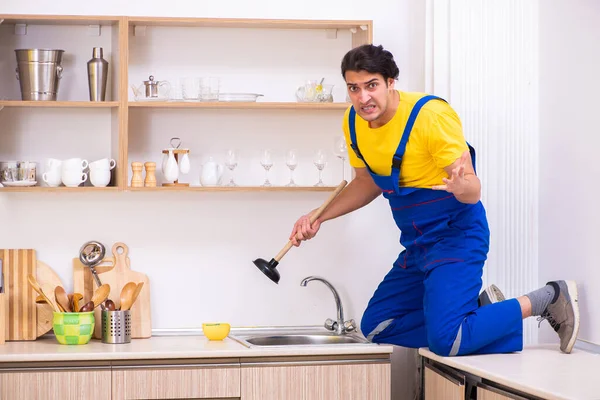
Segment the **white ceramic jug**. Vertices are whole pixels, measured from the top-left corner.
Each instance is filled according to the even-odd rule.
[[[178,179],[179,170],[177,162],[174,156],[173,149],[169,149],[168,159],[167,157],[166,163],[164,163],[163,174],[166,181],[172,182]]]
[[[211,158],[202,166],[200,178],[201,184],[204,186],[215,186],[220,184],[222,175],[224,170],[224,166],[216,162]]]

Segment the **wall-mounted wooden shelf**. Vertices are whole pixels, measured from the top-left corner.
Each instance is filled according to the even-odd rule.
[[[56,101],[0,100],[0,109],[13,109],[0,111],[0,116],[5,124],[10,145],[4,147],[3,158],[19,160],[25,152],[20,135],[31,134],[35,141],[35,130],[44,131],[46,119],[56,121],[38,146],[37,158],[52,157],[51,152],[59,153],[53,141],[56,135],[68,135],[79,129],[73,153],[88,151],[88,141],[94,143],[95,153],[114,159],[118,162],[113,172],[114,186],[105,188],[87,187],[1,187],[0,192],[42,192],[185,191],[326,192],[334,187],[183,187],[131,188],[129,174],[131,170],[130,157],[152,158],[147,154],[155,150],[143,147],[147,140],[155,140],[150,136],[165,119],[181,117],[196,121],[212,111],[225,110],[298,110],[318,114],[324,111],[336,111],[339,115],[351,105],[345,102],[327,103],[301,103],[293,101],[234,102],[130,101],[131,87],[137,87],[152,73],[160,80],[176,81],[186,70],[203,75],[200,67],[206,64],[200,55],[194,54],[188,57],[169,74],[172,58],[153,53],[157,41],[184,38],[195,45],[198,37],[218,38],[222,31],[225,43],[234,47],[238,42],[231,35],[245,36],[251,29],[259,44],[273,37],[277,45],[286,46],[296,52],[278,64],[267,63],[265,68],[282,68],[283,83],[271,83],[281,93],[271,94],[273,99],[285,98],[304,80],[339,74],[336,62],[326,57],[363,44],[372,43],[373,28],[371,20],[314,20],[101,16],[0,14],[0,58],[13,60],[0,66],[3,72],[0,84],[0,98],[18,99],[13,65],[15,48],[64,48],[76,62],[65,70],[71,80],[60,85],[70,88]],[[89,102],[85,61],[90,58],[92,47],[103,46],[105,57],[109,62],[109,88],[106,102]],[[317,72],[306,70],[304,64],[295,61],[300,56],[294,47],[297,34],[322,44],[321,53],[316,53]],[[248,74],[248,64],[238,64],[234,57],[222,61],[226,67],[237,67],[241,75]],[[206,110],[204,115],[170,113],[161,110]],[[94,133],[87,133],[85,123],[89,109],[110,111],[106,112],[89,112]],[[331,129],[326,117],[314,116],[323,131]],[[158,63],[158,72],[148,70],[148,59]],[[39,159],[37,172],[40,180],[44,165]],[[259,76],[255,84],[260,88],[266,86]],[[106,141],[96,139],[106,129]],[[61,124],[68,126],[69,133],[61,132]],[[52,150],[41,149],[52,141]],[[53,109],[60,109],[61,116],[55,116]],[[33,123],[24,124],[31,114]],[[242,60],[248,60],[247,55],[241,54]],[[68,114],[71,109],[74,119],[70,119]],[[247,81],[253,83],[251,72]],[[344,100],[338,94],[335,100]],[[304,55],[302,60],[312,60]],[[214,29],[208,33],[204,28]],[[273,118],[288,118],[279,115]],[[149,110],[144,112],[130,110]]]
[[[294,187],[278,186],[265,187],[257,186],[240,186],[234,187],[222,186],[208,187],[198,186],[176,187],[160,187],[128,187],[127,191],[144,192],[154,192],[177,191],[192,191],[215,192],[326,192],[335,190],[337,187],[324,186],[326,187],[315,187],[311,186],[307,187],[303,186]]]
[[[10,100],[0,100],[0,107],[28,107],[51,108],[113,108],[119,106],[119,102],[115,101],[96,102],[84,101],[32,101]]]
[[[346,110],[350,105],[350,103],[328,103],[274,102],[195,102],[173,101],[163,101],[159,102],[149,101],[143,101],[137,102],[129,102],[129,107],[142,108],[198,108],[202,109],[206,108],[211,109],[267,109],[271,110],[275,109],[294,110]]]

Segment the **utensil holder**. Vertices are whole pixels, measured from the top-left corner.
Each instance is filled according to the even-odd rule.
[[[102,310],[102,342],[105,343],[114,344],[131,343],[131,314],[130,310],[120,311],[116,311]]]

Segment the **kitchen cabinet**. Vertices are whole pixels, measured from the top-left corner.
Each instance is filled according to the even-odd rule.
[[[108,364],[94,363],[78,364],[45,364],[34,366],[26,366],[20,367],[16,366],[4,367],[0,369],[0,399],[4,399],[69,400],[111,400],[111,370]]]
[[[332,191],[340,180],[332,177],[330,186],[312,187],[313,182],[294,187],[282,186],[260,187],[264,172],[250,153],[244,156],[247,172],[255,183],[236,187],[160,186],[161,150],[168,147],[171,136],[182,137],[182,147],[190,148],[194,172],[201,163],[200,158],[215,155],[217,160],[227,145],[257,151],[273,146],[294,147],[299,143],[292,141],[310,135],[310,151],[320,147],[332,149],[334,136],[323,135],[323,131],[338,135],[342,116],[348,105],[339,94],[332,103],[304,103],[294,101],[295,88],[307,79],[317,79],[325,75],[339,79],[339,63],[344,52],[359,45],[372,42],[372,20],[282,20],[252,19],[100,16],[0,15],[0,59],[9,61],[0,65],[0,124],[3,128],[0,160],[21,160],[25,154],[37,164],[37,187],[3,187],[2,191],[46,192],[87,191]],[[65,49],[63,76],[60,80],[59,101],[22,101],[14,72],[16,48],[43,48]],[[102,158],[111,158],[117,161],[109,187],[92,187],[88,180],[80,187],[47,187],[40,182],[44,171],[43,161],[48,158],[78,157],[92,161]],[[258,102],[184,102],[177,93],[179,80],[185,76],[202,76],[208,73],[224,74],[221,91],[260,92],[267,82],[273,90],[283,90]],[[92,47],[104,47],[104,57],[109,63],[107,102],[89,102],[86,63],[92,56]],[[155,80],[169,80],[174,99],[159,101],[135,101],[131,87],[138,87],[155,74]],[[130,187],[133,161],[155,161],[159,187]],[[290,177],[280,156],[275,162],[281,176]],[[299,164],[316,177],[317,171],[308,160]],[[325,173],[339,170],[332,155]],[[189,175],[185,181],[193,182],[198,180]],[[241,166],[235,171],[238,177]]]
[[[465,400],[465,377],[459,373],[450,369],[443,368],[442,366],[429,364],[427,362],[424,369],[424,398],[427,400],[431,399],[458,400]]]
[[[178,363],[164,363],[154,362],[130,364],[122,363],[114,363],[112,374],[112,400],[159,399],[222,399],[231,398],[240,399],[240,371],[238,362],[223,360],[204,360],[195,362],[189,361]]]
[[[361,359],[299,360],[242,362],[241,369],[241,400],[317,400],[321,399],[358,400],[386,400],[391,398],[391,366],[388,359]]]

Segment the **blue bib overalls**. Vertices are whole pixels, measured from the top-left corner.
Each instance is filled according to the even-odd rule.
[[[373,342],[386,343],[407,347],[428,347],[434,352],[443,356],[482,353],[494,353],[518,351],[522,349],[522,319],[519,302],[514,299],[478,308],[478,296],[482,284],[481,277],[489,246],[489,232],[485,210],[482,203],[466,204],[459,202],[452,193],[427,189],[399,187],[402,158],[414,123],[422,106],[429,100],[444,100],[434,96],[425,96],[416,103],[411,112],[392,162],[391,175],[384,176],[374,173],[361,155],[357,141],[355,125],[356,112],[352,106],[349,115],[350,145],[359,158],[363,160],[374,181],[381,189],[391,208],[393,217],[401,233],[400,242],[404,248],[369,302],[361,322],[361,332]],[[472,161],[475,168],[475,150],[469,145]]]

